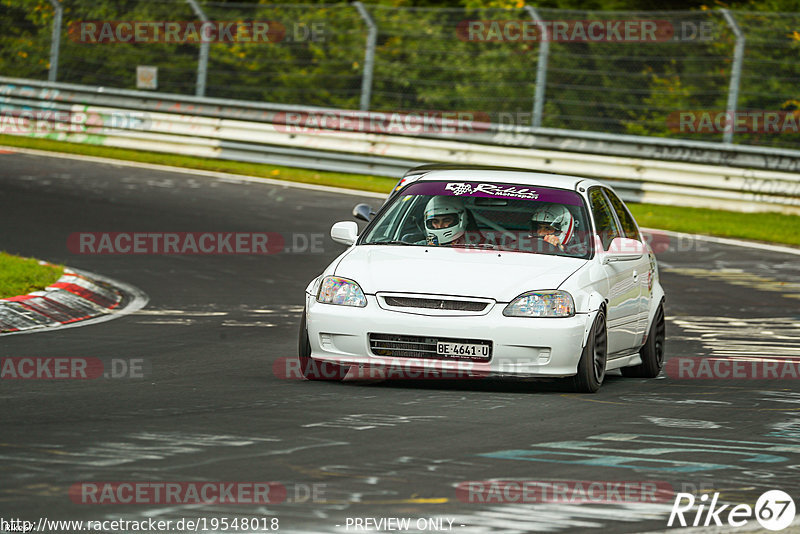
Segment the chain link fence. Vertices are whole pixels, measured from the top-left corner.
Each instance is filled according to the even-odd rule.
[[[160,92],[265,102],[380,111],[460,111],[480,113],[490,121],[513,126],[554,128],[796,148],[800,145],[800,13],[759,13],[721,10],[624,12],[563,10],[523,7],[518,9],[402,8],[370,4],[267,4],[178,0],[0,0],[0,72],[6,76],[136,90],[138,66],[157,67],[155,86]],[[169,36],[169,22],[178,30]]]

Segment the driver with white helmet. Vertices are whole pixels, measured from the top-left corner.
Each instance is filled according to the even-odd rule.
[[[424,213],[425,229],[428,244],[435,245],[458,244],[464,242],[464,236],[467,226],[467,217],[466,210],[461,200],[450,196],[435,196],[428,201]]]
[[[573,234],[575,225],[574,217],[571,213],[565,206],[556,204],[540,206],[534,213],[531,219],[531,235],[534,237],[539,237],[548,243],[564,251],[564,246],[568,244]]]

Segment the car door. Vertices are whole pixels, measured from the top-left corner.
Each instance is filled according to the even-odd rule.
[[[631,262],[634,267],[633,278],[639,287],[636,326],[634,334],[634,346],[642,345],[648,326],[648,321],[652,295],[652,268],[650,256],[646,254],[638,260]],[[613,191],[603,188],[605,194],[615,212],[624,236],[644,243],[641,234],[635,221],[626,206]]]
[[[632,261],[622,261],[601,265],[608,283],[608,304],[607,315],[608,353],[610,358],[625,355],[634,345],[634,339],[637,326],[639,299],[639,286],[634,277],[636,267]],[[589,190],[589,195],[595,227],[604,250],[608,252],[611,242],[618,237],[624,237],[614,211],[601,187],[594,187]]]

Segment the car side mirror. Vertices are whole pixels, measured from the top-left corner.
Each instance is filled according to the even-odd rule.
[[[603,264],[624,261],[631,261],[639,259],[646,253],[645,245],[640,241],[633,239],[621,237],[617,237],[612,240],[608,251],[603,254]]]
[[[333,225],[330,232],[331,238],[336,242],[348,246],[354,244],[358,236],[358,227],[356,223],[352,221],[341,221],[343,222],[338,222]]]
[[[356,205],[353,209],[352,213],[355,218],[368,222],[374,217],[375,213],[369,205],[365,203],[361,203]]]

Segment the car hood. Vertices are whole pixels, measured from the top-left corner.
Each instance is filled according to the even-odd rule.
[[[335,275],[355,280],[368,295],[378,292],[403,292],[491,298],[501,302],[509,302],[524,291],[542,289],[555,289],[588,260],[583,259],[540,254],[440,247],[378,245],[380,246],[361,245],[352,248],[335,269]]]

